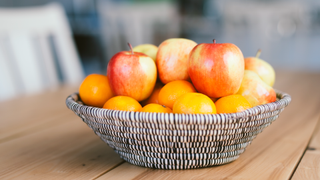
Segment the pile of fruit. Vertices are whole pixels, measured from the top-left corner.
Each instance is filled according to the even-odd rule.
[[[255,106],[276,101],[276,93],[272,87],[275,80],[275,73],[272,67],[266,62],[258,58],[260,54],[260,50],[255,57],[244,58],[242,52],[236,45],[229,43],[216,43],[214,39],[212,43],[206,43],[198,44],[191,40],[180,38],[172,38],[164,41],[158,47],[150,44],[139,45],[133,49],[129,43],[130,51],[120,51],[111,58],[107,68],[107,76],[104,75],[92,74],[86,77],[80,86],[79,93],[81,99],[83,103],[89,106],[101,107],[106,109],[132,111],[174,113],[200,113],[205,114],[228,113],[240,112]]]

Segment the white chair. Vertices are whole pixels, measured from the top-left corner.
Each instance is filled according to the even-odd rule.
[[[82,67],[72,39],[72,35],[63,7],[55,2],[47,5],[36,7],[12,8],[0,8],[0,101],[22,94],[39,92],[45,89],[50,89],[56,87],[61,83],[68,84],[78,84],[83,79],[84,75]]]

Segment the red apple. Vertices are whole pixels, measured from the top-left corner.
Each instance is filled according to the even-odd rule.
[[[171,38],[173,39],[168,39],[161,43],[158,49],[157,57],[156,58],[156,62],[158,70],[160,80],[165,84],[166,84],[172,81],[179,80],[188,80],[190,79],[188,73],[188,62],[189,54],[193,48],[198,44],[194,42],[194,41],[186,39],[180,38]]]
[[[131,51],[123,51],[119,52],[113,56],[109,62],[107,69],[107,75],[112,89],[115,95],[128,96],[140,101],[147,99],[151,94],[154,88],[157,78],[157,69],[153,59],[146,55],[142,53],[137,52],[133,52],[131,44],[129,44]]]
[[[225,43],[217,44],[214,39],[212,44],[203,43],[198,45],[191,51],[189,58],[189,65],[188,72],[192,82],[197,90],[202,93],[207,95],[213,98],[218,98],[224,96],[235,94],[239,90],[244,73],[244,59],[243,55],[241,51],[236,45],[229,43]]]

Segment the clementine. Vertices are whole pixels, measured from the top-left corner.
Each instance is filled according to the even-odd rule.
[[[174,102],[182,95],[191,92],[196,92],[195,88],[193,86],[190,82],[183,80],[175,80],[177,81],[172,81],[167,84],[160,90],[159,95],[159,104],[164,105],[172,109],[173,107]]]
[[[248,102],[246,98],[245,98],[241,95],[237,95],[237,94],[235,95],[231,95],[223,97],[222,97],[215,102],[217,113],[234,113],[243,111],[251,107],[250,103]]]
[[[158,82],[157,82],[152,93],[148,98],[148,99],[145,100],[140,103],[145,106],[146,105],[152,103],[160,104],[159,103],[159,93],[161,89],[163,86],[163,84]]]
[[[92,74],[90,75],[89,75],[85,78],[80,86],[79,90],[79,94],[81,99],[83,103],[90,106],[101,107],[104,105],[107,100],[114,96],[114,95],[109,84],[109,80],[108,80],[107,76],[98,74]]]
[[[111,98],[104,104],[103,108],[106,109],[116,110],[131,111],[138,111],[142,109],[142,107],[139,103],[139,102],[132,98],[127,96],[116,96]]]
[[[166,113],[171,113],[172,111],[171,109],[163,105],[161,105],[152,103],[150,104],[149,104],[143,107],[140,111],[143,112],[151,112]]]
[[[215,105],[211,99],[207,96],[203,94],[199,93],[186,93],[178,98],[174,104],[173,109],[173,113],[195,114],[197,113],[202,114],[216,114],[216,109]]]

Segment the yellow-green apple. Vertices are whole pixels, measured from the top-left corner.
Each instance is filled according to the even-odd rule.
[[[267,84],[253,71],[249,70],[245,70],[243,79],[239,90],[237,93],[245,97],[253,107],[259,105],[268,103],[276,101],[276,94],[273,88]]]
[[[224,96],[235,94],[239,90],[243,76],[244,72],[244,59],[243,55],[241,51],[236,45],[229,43],[216,43],[214,39],[212,43],[203,43],[198,45],[194,48],[190,54],[189,61],[189,65],[188,72],[192,82],[197,90],[202,93],[210,97],[214,98],[218,98]]]
[[[190,51],[197,45],[197,43],[191,40],[182,38],[172,38],[166,40],[159,45],[158,54],[157,52],[156,62],[158,70],[160,80],[165,84],[166,84],[172,81],[179,80],[188,80],[190,79],[188,73],[188,60]]]
[[[272,66],[268,63],[259,58],[261,51],[260,49],[259,49],[256,55],[256,57],[249,57],[245,58],[245,70],[250,70],[256,72],[262,80],[268,84],[269,86],[273,86],[273,85],[275,81],[275,72]]]
[[[107,69],[107,75],[111,88],[116,95],[128,96],[140,101],[147,99],[151,94],[154,88],[157,78],[157,69],[155,63],[152,58],[142,53],[137,52],[133,52],[131,44],[129,44],[131,51],[123,51],[119,52],[112,57],[109,62]]]
[[[156,61],[156,56],[158,51],[158,47],[152,44],[140,44],[142,45],[135,46],[133,49],[134,52],[140,52],[145,54],[149,56],[155,61]]]

